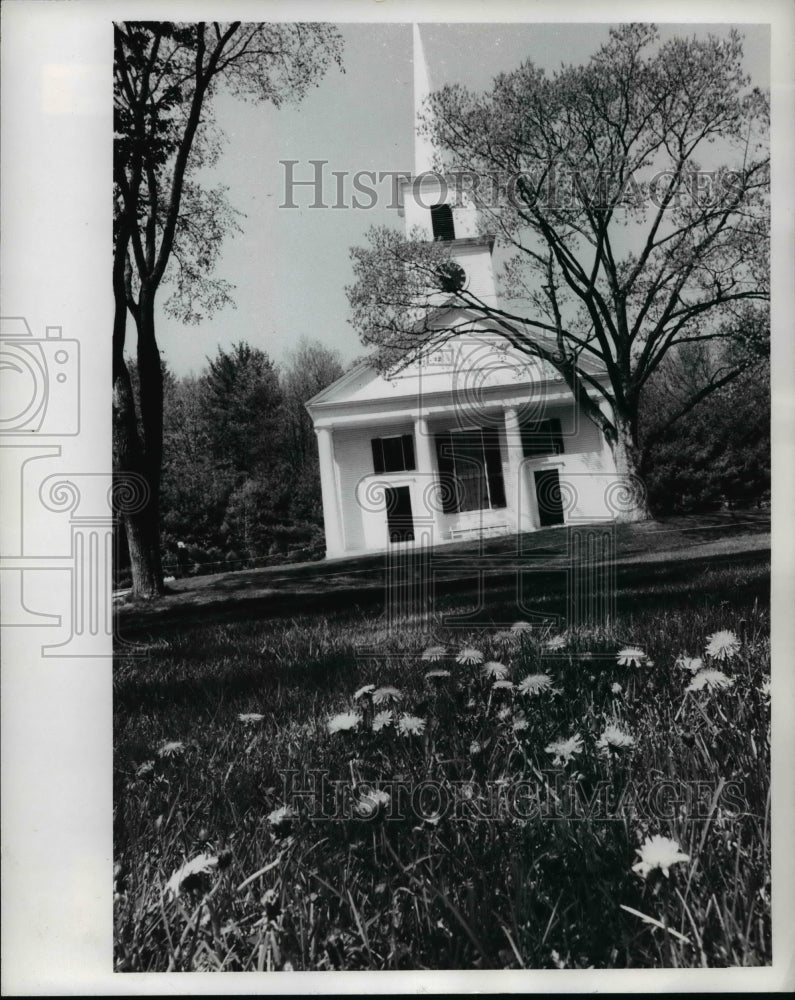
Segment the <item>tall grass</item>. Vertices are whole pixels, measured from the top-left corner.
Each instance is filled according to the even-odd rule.
[[[200,627],[152,644],[144,658],[118,660],[115,681],[115,968],[124,971],[721,966],[766,964],[770,959],[768,644],[766,611],[723,606],[625,615],[607,628],[554,633],[549,628],[456,630],[410,624],[387,632],[377,617]],[[657,834],[675,841],[684,859],[642,875],[633,870],[644,842]],[[502,671],[456,660],[465,646],[502,665],[516,686],[528,675],[547,675],[550,683],[534,695],[497,683]],[[677,661],[685,653],[726,674],[730,686],[686,691],[694,675]],[[705,656],[707,637],[724,628],[737,633],[739,648],[725,661]],[[635,742],[612,750],[598,744],[611,723]],[[555,761],[552,744],[578,735],[580,750]],[[645,653],[638,663],[618,664],[619,651],[630,644]],[[431,643],[446,648],[437,663],[421,658]],[[399,695],[374,696],[366,687],[395,687]],[[390,711],[390,721],[374,732],[376,714]],[[198,857],[195,873],[179,869]]]

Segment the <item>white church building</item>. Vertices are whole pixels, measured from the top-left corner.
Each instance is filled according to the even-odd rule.
[[[392,374],[383,374],[364,361],[306,403],[318,441],[327,558],[422,545],[426,547],[486,535],[530,531],[546,526],[614,520],[611,496],[617,481],[611,449],[600,430],[581,411],[566,383],[552,366],[518,352],[459,308],[455,317],[440,317],[440,325],[466,331],[425,347],[422,354]],[[419,227],[430,240],[444,240],[468,288],[488,302],[497,303],[492,237],[480,235],[475,207],[446,201],[438,178],[431,171],[431,154],[417,133],[415,140],[415,178],[403,182],[400,208],[407,234]],[[414,30],[415,114],[430,89],[417,26]],[[591,377],[601,378],[598,368],[587,368]]]

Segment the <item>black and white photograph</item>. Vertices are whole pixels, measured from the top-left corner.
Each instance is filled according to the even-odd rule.
[[[67,3],[8,4],[3,14],[2,462],[4,991],[20,993],[784,991],[792,988],[793,626],[793,15],[787,5],[549,6],[409,3]]]

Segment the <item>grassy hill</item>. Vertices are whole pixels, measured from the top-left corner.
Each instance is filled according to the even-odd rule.
[[[766,512],[738,514],[697,515],[615,527],[615,609],[701,600],[707,602],[724,600],[741,578],[744,592],[769,603],[769,517]],[[206,622],[288,617],[300,613],[342,615],[383,610],[386,555],[380,554],[187,578],[171,582],[167,596],[155,603],[126,601],[117,607],[118,633],[130,639],[166,628]],[[429,566],[435,579],[434,609],[441,612],[469,603],[485,603],[483,619],[512,621],[521,614],[516,608],[517,573],[532,571],[532,602],[540,615],[566,615],[567,571],[572,528],[551,528],[521,535],[450,544],[434,550]],[[390,565],[400,573],[401,556],[390,555]],[[407,564],[405,570],[413,575],[421,571]]]

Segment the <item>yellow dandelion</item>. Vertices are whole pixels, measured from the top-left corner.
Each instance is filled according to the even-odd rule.
[[[499,662],[493,661],[489,661],[483,665],[482,670],[485,677],[500,680],[504,679],[508,676],[509,670],[507,666]]]
[[[372,730],[375,732],[379,732],[392,722],[392,712],[387,710],[375,714],[372,724]]]
[[[400,733],[405,736],[412,735],[421,735],[425,729],[426,723],[424,719],[407,714],[402,714],[398,721],[398,728]]]
[[[200,888],[211,873],[218,865],[218,858],[204,853],[186,862],[172,874],[167,883],[167,888],[173,896],[178,897],[182,891]]]
[[[245,724],[254,724],[260,722],[265,718],[264,714],[253,712],[249,713],[242,713],[238,714],[238,720]]]
[[[553,765],[564,764],[572,760],[575,754],[581,753],[583,746],[583,742],[580,734],[576,734],[569,738],[554,741],[545,748],[545,752],[549,753],[553,755]]]
[[[728,688],[734,684],[734,679],[726,676],[722,671],[711,669],[707,669],[701,671],[695,675],[685,690],[688,691],[697,691],[706,688],[710,690],[716,690]]]
[[[735,633],[729,630],[720,630],[707,637],[706,654],[714,659],[721,660],[727,660],[733,658],[739,649],[740,643]]]
[[[421,659],[426,662],[438,662],[444,658],[447,652],[446,648],[444,646],[434,645],[436,646],[431,646],[424,650]]]
[[[330,734],[347,731],[354,729],[358,726],[361,721],[361,717],[358,713],[350,712],[345,712],[329,717],[326,724],[326,728]]]
[[[373,704],[379,704],[398,701],[403,697],[401,692],[397,688],[390,686],[384,686],[375,690],[372,695]]]
[[[551,689],[552,679],[548,674],[541,673],[526,676],[518,685],[518,691],[522,694],[533,696]]]
[[[678,668],[686,670],[693,674],[694,674],[703,668],[703,660],[699,657],[692,658],[683,654],[675,660],[675,664]]]
[[[636,647],[626,647],[617,652],[617,663],[621,666],[642,666],[648,659],[644,651]]]
[[[483,653],[473,647],[467,646],[461,649],[456,657],[456,662],[461,665],[481,665],[484,661]]]
[[[390,803],[391,799],[390,795],[386,791],[378,789],[374,789],[362,795],[357,801],[354,806],[354,810],[360,817],[368,819],[373,817],[382,807],[386,807]]]
[[[630,749],[635,743],[634,737],[620,729],[618,725],[614,723],[608,723],[596,744],[597,748],[603,751],[618,750]]]
[[[646,839],[642,846],[635,851],[641,858],[631,869],[645,879],[654,869],[659,869],[665,877],[669,877],[669,869],[674,864],[691,860],[689,855],[682,853],[679,843],[667,837],[655,835]]]
[[[181,741],[176,740],[166,742],[161,746],[157,752],[160,757],[165,757],[178,755],[184,752],[185,744]]]

